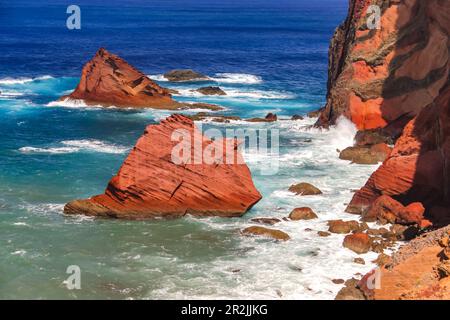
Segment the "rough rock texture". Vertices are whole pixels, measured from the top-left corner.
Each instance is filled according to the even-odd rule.
[[[351,232],[354,231],[362,231],[368,228],[366,224],[362,223],[361,224],[356,221],[352,220],[353,221],[334,220],[331,220],[327,222],[328,227],[329,227],[328,231],[332,233],[342,234],[346,234]]]
[[[254,186],[250,172],[237,149],[237,141],[221,140],[212,141],[201,134],[191,119],[180,115],[173,115],[157,125],[149,125],[123,164],[116,176],[111,179],[104,194],[85,200],[78,200],[68,203],[64,209],[64,213],[118,218],[135,219],[162,217],[166,218],[179,217],[188,214],[200,216],[221,216],[228,217],[241,216],[262,198]],[[205,157],[202,161],[202,155],[213,155],[208,161]],[[184,133],[184,138],[176,137],[175,133]],[[181,145],[187,145],[184,153]],[[173,153],[181,157],[172,157]]]
[[[347,209],[350,213],[363,213],[380,195],[387,195],[406,205],[412,202],[421,202],[427,210],[426,217],[434,223],[443,225],[449,222],[450,218],[450,92],[450,84],[441,93],[435,102],[426,107],[418,116],[408,123],[404,130],[402,135],[398,140],[390,156],[379,169],[374,172],[364,187],[355,194]]]
[[[173,70],[164,74],[165,78],[172,82],[176,82],[195,81],[203,81],[208,80],[210,79],[206,76],[202,74],[189,69],[185,69],[187,70]]]
[[[357,286],[363,290],[365,296],[371,299],[379,300],[406,299],[410,300],[423,299],[450,299],[450,277],[442,274],[442,270],[448,263],[449,259],[442,254],[448,247],[448,245],[442,244],[441,240],[447,237],[450,233],[450,227],[445,227],[429,233],[411,241],[398,250],[389,261],[389,265],[378,270],[380,282],[378,287],[371,287],[367,286],[368,278],[374,273],[372,272],[363,277]]]
[[[316,187],[308,183],[297,183],[299,184],[291,185],[288,190],[298,195],[306,196],[309,195],[318,195],[322,194],[322,191]]]
[[[292,220],[309,220],[318,218],[317,214],[310,208],[308,207],[303,207],[299,208],[295,208],[289,215],[289,219]]]
[[[365,213],[363,213],[362,219],[368,222],[372,222],[377,220],[384,224],[389,223],[395,224],[395,223],[408,225],[409,224],[419,224],[423,219],[425,209],[421,203],[412,203],[405,207],[399,202],[388,196],[384,195],[376,199]]]
[[[438,97],[440,90],[448,83],[449,66],[450,2],[442,0],[398,0],[394,1],[376,0],[350,0],[349,12],[346,21],[336,29],[335,34],[330,44],[327,104],[321,114],[318,124],[325,126],[334,122],[342,114],[353,121],[360,130],[385,127],[389,127],[401,131],[404,125]],[[367,10],[370,5],[378,5],[381,9],[380,29],[369,29],[368,22],[371,15]]]
[[[359,254],[367,253],[371,248],[372,244],[372,240],[371,240],[370,236],[364,233],[356,233],[345,236],[343,243],[343,246]]]
[[[219,87],[214,87],[211,86],[207,87],[203,87],[196,90],[198,92],[204,95],[218,95],[222,96],[226,95],[226,92],[224,91]]]
[[[376,164],[383,161],[390,155],[391,151],[390,147],[383,143],[373,145],[369,146],[357,146],[349,147],[340,152],[339,158],[343,160],[348,160],[354,163],[361,164]]]
[[[61,99],[82,99],[87,104],[122,107],[142,107],[170,109],[176,109],[181,107],[181,104],[173,100],[169,91],[161,87],[151,80],[144,74],[116,55],[110,53],[102,47],[97,52],[93,58],[83,68],[80,82],[76,88],[70,95],[62,97]]]
[[[286,241],[290,239],[290,236],[284,232],[279,230],[256,226],[252,226],[245,229],[241,231],[242,234],[248,236],[260,236],[270,238],[277,240]]]

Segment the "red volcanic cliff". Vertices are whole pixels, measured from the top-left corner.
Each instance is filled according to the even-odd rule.
[[[427,209],[429,220],[445,224],[445,220],[450,219],[450,85],[447,85],[441,92],[436,101],[423,109],[418,116],[408,123],[389,157],[382,165],[370,178],[364,187],[356,193],[346,211],[354,213],[361,213],[366,210],[375,199],[382,195],[388,195],[400,201],[406,205],[417,201],[422,202]]]
[[[191,119],[180,115],[173,115],[157,125],[149,125],[123,164],[116,176],[111,179],[104,194],[85,200],[78,200],[68,203],[64,209],[64,213],[131,219],[140,219],[161,217],[165,218],[178,217],[188,214],[199,216],[221,216],[228,217],[241,216],[262,198],[254,185],[250,172],[237,149],[236,140],[211,140],[203,135],[196,127]],[[180,138],[179,134],[184,134],[184,140]]]
[[[158,85],[141,72],[130,65],[124,60],[117,56],[101,48],[92,59],[83,68],[80,82],[76,88],[70,95],[62,97],[61,99],[82,99],[88,104],[97,104],[106,106],[129,107],[145,107],[170,109],[179,108],[179,104],[173,100],[168,90]]]
[[[331,42],[329,56],[329,74],[327,103],[317,124],[326,126],[333,123],[342,114],[353,121],[360,130],[386,127],[390,127],[399,133],[405,124],[436,99],[440,91],[448,82],[449,64],[450,2],[439,0],[399,0],[395,1],[375,0],[350,0],[349,15],[345,22],[338,27]],[[378,5],[381,9],[380,29],[370,30],[367,23],[371,15],[367,10],[370,5]]]

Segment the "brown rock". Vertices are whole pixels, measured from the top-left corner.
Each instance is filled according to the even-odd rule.
[[[334,279],[331,281],[335,284],[342,284],[346,282],[342,279]]]
[[[331,235],[331,233],[323,231],[318,231],[318,235],[321,237],[327,237]]]
[[[302,208],[297,208],[292,211],[289,216],[289,219],[294,220],[309,220],[318,218],[318,217],[312,209],[307,207],[300,207]]]
[[[203,94],[204,95],[218,95],[222,96],[226,95],[226,92],[224,91],[219,87],[207,86],[209,87],[203,87],[196,90],[198,92]]]
[[[272,113],[268,113],[265,118],[251,118],[246,120],[246,121],[251,122],[273,122],[277,121],[277,115]]]
[[[362,218],[365,221],[375,221],[377,220],[383,223],[395,223],[408,225],[409,224],[418,224],[422,221],[425,210],[421,203],[413,203],[405,207],[401,203],[386,195],[383,195],[376,199],[365,213],[363,213]]]
[[[325,108],[320,108],[320,109],[307,113],[307,116],[310,118],[315,118],[319,117],[321,113],[324,109]]]
[[[351,221],[335,220],[331,220],[327,222],[329,227],[328,231],[332,233],[342,234],[346,234],[359,229],[360,224],[356,221]]]
[[[189,69],[185,70],[174,70],[166,73],[164,76],[166,79],[172,82],[177,82],[196,81],[203,81],[208,80],[210,79],[206,76],[202,74]]]
[[[304,120],[304,117],[300,115],[293,115],[291,118],[291,120],[295,121],[300,120]]]
[[[261,217],[263,218],[255,218],[251,219],[251,221],[257,223],[270,225],[274,225],[280,222],[281,222],[281,220],[277,218],[267,218]]]
[[[157,125],[149,125],[123,164],[116,176],[112,178],[104,194],[89,199],[70,202],[64,208],[65,214],[83,214],[87,215],[129,219],[140,219],[161,217],[166,218],[180,217],[189,214],[197,216],[213,216],[232,217],[241,216],[260,200],[261,196],[253,184],[250,172],[237,149],[236,141],[211,140],[203,135],[195,126],[192,120],[180,115],[173,115]],[[181,143],[172,139],[174,132],[184,133],[185,143],[190,137],[191,143],[185,151]],[[206,151],[213,149],[217,151],[211,159],[202,159],[202,155],[207,155]],[[195,140],[203,147],[194,150]],[[223,159],[236,159],[231,163],[224,163]],[[173,154],[181,156],[173,159]],[[190,157],[181,157],[190,153]]]
[[[367,253],[370,250],[371,246],[371,240],[369,236],[367,234],[363,233],[354,233],[356,234],[351,234],[346,236],[344,239],[343,246],[359,254]]]
[[[354,262],[358,264],[365,265],[365,260],[361,258],[356,258],[355,257]]]
[[[338,293],[335,298],[335,300],[366,300],[366,299],[363,293],[358,287],[358,283],[359,281],[355,279],[350,279],[345,282],[345,287],[341,289]]]
[[[125,107],[133,107],[140,108],[144,107],[160,109],[177,109],[181,107],[179,103],[173,100],[169,91],[161,87],[151,80],[144,74],[130,65],[124,60],[102,48],[97,51],[93,59],[86,64],[83,68],[80,82],[76,88],[70,95],[61,97],[61,100],[68,99],[82,99],[87,105],[95,105]]]
[[[309,195],[317,195],[322,194],[321,190],[320,190],[314,186],[308,183],[301,183],[293,185],[289,188],[289,191],[297,194],[298,195],[306,196]]]
[[[289,235],[279,230],[271,229],[263,227],[256,226],[252,226],[242,230],[242,234],[246,235],[247,236],[261,236],[274,239],[277,240],[286,241],[290,239]]]
[[[355,136],[355,145],[358,146],[371,146],[379,144],[385,144],[390,145],[394,144],[394,139],[383,130],[381,129],[374,129],[370,130],[359,130]]]
[[[391,151],[390,147],[383,143],[381,144],[373,145],[369,147],[365,146],[361,146],[349,147],[340,152],[339,158],[343,160],[348,160],[358,164],[376,164],[385,160],[389,155]]]

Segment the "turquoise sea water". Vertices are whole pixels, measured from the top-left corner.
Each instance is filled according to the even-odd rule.
[[[249,150],[245,156],[263,200],[242,218],[228,219],[211,218],[203,219],[189,218],[171,221],[138,221],[95,220],[82,217],[67,217],[62,214],[63,205],[68,201],[101,193],[147,125],[156,122],[171,113],[167,111],[104,109],[54,101],[77,86],[82,65],[102,46],[118,54],[165,86],[180,90],[179,100],[217,103],[227,108],[225,113],[247,117],[259,117],[273,111],[284,119],[316,109],[325,102],[328,40],[346,12],[346,1],[330,0],[315,4],[304,1],[213,1],[168,1],[138,1],[80,2],[83,18],[81,31],[68,31],[65,27],[65,4],[61,1],[20,1],[0,6],[0,298],[70,298],[142,299],[207,298],[330,299],[341,287],[332,283],[331,279],[348,277],[373,267],[356,265],[352,261],[355,255],[341,247],[342,235],[320,238],[315,232],[326,229],[326,219],[354,218],[343,211],[354,190],[362,185],[375,167],[352,165],[338,159],[336,149],[351,145],[354,128],[344,121],[328,132],[309,128],[315,119],[296,121],[285,120],[270,124],[250,124],[242,122],[204,124],[204,128],[264,128],[280,130],[280,156],[275,158]],[[294,207],[309,206],[317,212],[319,220],[280,223],[277,228],[290,234],[292,240],[285,243],[242,237],[239,230],[252,224],[248,221],[254,217],[286,217]],[[214,98],[191,94],[190,89],[200,87],[199,83],[172,84],[162,80],[161,73],[176,68],[187,67],[206,73],[213,79],[209,84],[218,85],[229,94],[225,97]],[[313,183],[325,192],[321,197],[296,197],[286,190],[291,184],[300,181]],[[68,290],[64,283],[68,265],[78,265],[81,270],[81,290]],[[263,175],[260,168],[272,161],[280,161],[280,170],[274,175]],[[369,262],[372,257],[370,253],[363,257]]]

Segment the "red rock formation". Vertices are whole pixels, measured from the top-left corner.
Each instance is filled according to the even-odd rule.
[[[211,140],[203,136],[191,119],[180,115],[173,115],[157,125],[149,125],[123,164],[116,176],[112,178],[104,194],[85,200],[78,200],[68,203],[64,209],[64,213],[131,219],[139,219],[160,217],[167,218],[178,217],[188,214],[199,216],[221,216],[228,217],[241,216],[262,198],[253,184],[250,171],[243,161],[237,149],[236,141],[226,140]],[[184,140],[179,140],[174,134],[184,134]],[[210,160],[201,157],[207,154],[212,155]]]
[[[447,84],[450,61],[449,47],[450,21],[450,2],[438,0],[400,0],[396,1],[374,0],[350,0],[349,14],[345,22],[338,27],[330,44],[328,92],[326,108],[322,112],[318,124],[327,125],[334,122],[342,114],[353,121],[359,129],[390,127],[396,132],[400,132],[404,125],[424,108],[436,99],[440,90]],[[371,30],[366,26],[370,15],[366,12],[370,5],[379,5],[381,12],[380,29]]]
[[[395,223],[408,225],[409,224],[421,224],[425,210],[425,209],[421,203],[417,202],[412,203],[405,207],[399,202],[388,196],[384,195],[376,199],[369,208],[363,215],[362,219],[365,221],[372,222],[378,220],[384,223]]]
[[[70,95],[62,97],[61,99],[82,99],[88,104],[123,107],[145,107],[161,109],[175,109],[180,107],[180,104],[173,100],[168,90],[161,87],[151,80],[144,74],[130,65],[124,60],[117,56],[101,48],[92,59],[83,68],[80,82],[74,91]]]
[[[418,116],[408,123],[402,135],[398,140],[390,156],[370,178],[364,187],[355,194],[347,209],[350,213],[363,213],[375,199],[382,195],[388,195],[401,202],[405,205],[414,202],[421,202],[432,213],[428,215],[433,222],[443,223],[450,218],[450,168],[450,84],[440,92],[441,93],[435,102],[424,108]]]

